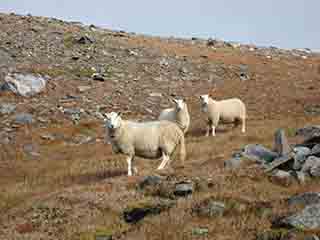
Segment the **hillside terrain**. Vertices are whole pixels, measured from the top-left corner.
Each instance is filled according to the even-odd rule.
[[[320,231],[279,227],[275,223],[280,218],[301,210],[301,206],[288,206],[287,198],[307,192],[320,193],[319,180],[315,178],[304,183],[294,180],[285,180],[271,177],[256,164],[250,162],[236,169],[227,169],[223,163],[248,144],[261,144],[272,150],[274,143],[274,133],[278,128],[283,128],[291,145],[303,141],[295,134],[296,130],[307,125],[317,125],[320,121],[320,55],[307,50],[284,50],[273,47],[262,48],[251,45],[231,43],[218,40],[162,38],[104,29],[92,25],[86,26],[80,23],[62,21],[54,18],[0,14],[0,85],[4,84],[9,73],[30,74],[43,77],[46,83],[45,89],[38,94],[24,97],[2,87],[0,93],[0,239],[69,239],[73,240],[130,239],[305,239],[319,239]],[[99,112],[122,111],[124,119],[149,120],[156,119],[161,110],[171,105],[167,98],[172,95],[186,98],[191,116],[191,127],[186,136],[187,156],[184,167],[174,160],[167,170],[157,171],[159,162],[139,158],[134,162],[139,171],[138,176],[128,177],[125,157],[113,154],[110,145],[105,142],[105,131]],[[237,96],[244,101],[248,110],[247,132],[243,135],[238,127],[220,126],[215,137],[205,137],[205,120],[200,111],[199,95],[208,93],[218,100]],[[192,188],[187,196],[178,196],[175,191],[178,183]]]

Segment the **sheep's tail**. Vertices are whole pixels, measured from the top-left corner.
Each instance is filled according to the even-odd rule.
[[[180,157],[181,165],[184,166],[184,164],[186,156],[185,140],[184,134],[182,134],[180,138]]]

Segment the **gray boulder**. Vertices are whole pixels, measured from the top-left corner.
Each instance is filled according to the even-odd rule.
[[[309,156],[302,167],[302,172],[307,173],[314,177],[320,177],[320,158],[313,156]]]
[[[296,135],[301,136],[305,138],[304,144],[313,144],[320,143],[320,126],[312,125],[311,126],[307,126],[303,128],[301,128],[296,131]]]
[[[18,95],[26,97],[27,96],[32,96],[39,93],[45,89],[46,85],[46,79],[44,79],[41,75],[14,73],[8,73],[6,77],[5,78],[5,82],[1,89],[4,89],[9,90],[13,92]]]
[[[267,163],[271,162],[276,158],[278,157],[278,154],[268,149],[261,145],[257,144],[250,144],[246,146],[245,147],[241,155],[249,159],[256,161],[260,163]]]
[[[311,150],[309,148],[305,147],[295,147],[294,150],[294,160],[293,169],[296,170],[301,170],[302,167],[308,156],[311,152]]]
[[[290,206],[301,205],[303,205],[320,204],[320,192],[305,192],[307,193],[300,194],[290,197],[287,201]]]
[[[306,207],[300,212],[294,215],[285,218],[281,220],[282,225],[295,228],[302,230],[312,230],[320,228],[320,204],[313,204]]]

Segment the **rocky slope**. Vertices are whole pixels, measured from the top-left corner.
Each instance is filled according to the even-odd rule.
[[[259,143],[272,148],[275,129],[284,128],[291,144],[300,143],[300,138],[293,135],[296,129],[319,121],[320,56],[308,50],[283,50],[272,47],[264,48],[215,40],[193,39],[158,38],[123,32],[118,32],[49,18],[0,14],[0,117],[1,121],[0,132],[0,239],[7,239],[246,239],[289,239],[320,236],[315,221],[300,228],[296,216],[301,213],[306,219],[314,206],[302,210],[303,206],[287,202],[293,195],[309,192],[319,192],[317,179],[301,184],[296,181],[285,181],[271,177],[256,165],[250,163],[234,171],[224,167],[224,161],[231,158],[232,154],[248,144]],[[175,162],[168,170],[161,172],[154,171],[158,163],[139,159],[135,162],[141,174],[131,178],[126,177],[126,164],[122,157],[112,154],[110,146],[104,143],[104,132],[99,112],[121,110],[126,118],[142,120],[155,118],[161,109],[170,105],[167,99],[169,95],[184,96],[187,100],[191,114],[191,129],[187,136],[187,159],[184,169]],[[210,92],[215,98],[240,97],[248,106],[248,131],[244,136],[239,129],[220,128],[216,138],[207,138],[203,136],[205,125],[200,113],[198,95]],[[22,83],[45,80],[45,88],[31,96],[21,96],[18,90],[15,94],[7,84],[9,78],[20,78]]]

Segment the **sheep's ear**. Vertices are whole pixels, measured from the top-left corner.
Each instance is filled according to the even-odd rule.
[[[119,112],[117,114],[119,118],[122,114],[122,112]]]

